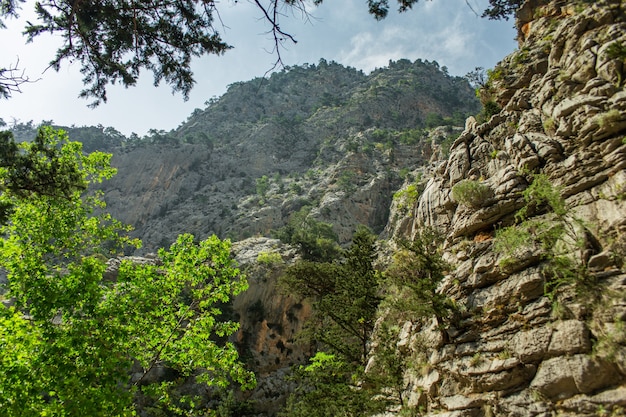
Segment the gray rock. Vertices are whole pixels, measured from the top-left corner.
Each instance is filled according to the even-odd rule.
[[[589,393],[601,388],[607,387],[619,382],[620,378],[612,365],[597,358],[593,358],[587,355],[580,354],[572,356],[561,356],[546,360],[541,363],[534,378],[529,387],[536,389],[551,399],[558,400],[567,398],[580,393]]]
[[[545,357],[552,335],[552,329],[548,326],[538,328],[525,331],[516,334],[511,341],[510,348],[522,363],[531,363],[540,361]]]
[[[591,349],[591,342],[589,338],[589,331],[584,323],[577,320],[566,320],[568,321],[558,322],[554,328],[547,352],[547,357],[555,356],[570,355],[580,353],[588,353]]]

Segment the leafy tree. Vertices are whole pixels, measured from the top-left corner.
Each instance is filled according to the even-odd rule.
[[[263,199],[264,199],[270,187],[269,179],[265,174],[261,177],[256,179],[256,191],[259,196]]]
[[[380,302],[378,291],[379,275],[372,264],[376,255],[375,238],[366,228],[359,228],[353,237],[352,244],[341,260],[318,262],[303,260],[288,268],[280,283],[291,293],[312,300],[316,316],[309,328],[309,336],[314,340],[320,342],[322,348],[336,354],[349,363],[355,363],[364,366],[369,352],[368,341],[374,327],[376,311]]]
[[[347,362],[336,355],[323,352],[318,352],[311,360],[309,365],[301,366],[296,370],[295,378],[298,382],[298,389],[289,397],[286,407],[280,413],[280,417],[323,417],[334,416],[357,417],[375,414],[384,411],[384,401],[378,401],[373,397],[376,393],[367,387],[359,384],[363,373],[361,368]]]
[[[525,0],[489,0],[490,7],[484,11],[482,16],[497,20],[502,19],[508,20],[509,16],[513,15],[521,6]]]
[[[218,2],[193,0],[142,1],[121,0],[115,2],[108,0],[96,0],[85,2],[45,0],[35,3],[36,23],[27,22],[25,32],[30,42],[43,33],[57,34],[63,41],[50,65],[58,71],[64,60],[80,62],[86,88],[80,93],[81,97],[94,98],[93,106],[107,100],[106,88],[109,83],[120,83],[126,86],[135,85],[142,69],[152,71],[155,85],[165,81],[186,98],[195,82],[190,66],[192,58],[208,54],[222,54],[231,48],[215,27],[215,22],[219,20]],[[265,3],[255,0],[254,3],[267,24],[272,35],[277,55],[276,65],[282,64],[279,50],[282,44],[287,41],[296,42],[295,37],[281,29],[281,17],[285,17],[284,8],[307,15],[307,4],[305,0],[272,0]],[[490,7],[482,15],[493,19],[507,18],[522,4],[522,0],[489,0]],[[20,82],[20,75],[0,70],[0,95],[6,97]],[[26,0],[0,0],[0,19],[18,16],[20,7]],[[378,20],[385,18],[388,14],[390,6],[388,0],[367,0],[368,11]],[[407,11],[419,0],[397,0],[399,13]],[[313,0],[313,5],[320,5],[324,0]]]
[[[437,286],[445,275],[448,265],[441,257],[440,243],[441,238],[433,229],[423,229],[410,241],[399,241],[400,249],[394,255],[394,259],[391,265],[385,272],[386,283],[391,287],[384,301],[402,315],[408,315],[407,319],[417,319],[435,317],[440,327],[454,308],[453,303],[443,294],[437,292]]]
[[[4,416],[136,416],[137,401],[149,399],[172,415],[189,415],[202,404],[196,399],[173,395],[170,389],[180,380],[193,377],[200,384],[225,386],[234,381],[247,388],[253,384],[253,376],[239,363],[235,346],[222,340],[237,329],[237,323],[219,320],[221,312],[216,306],[245,289],[247,285],[230,256],[230,243],[213,237],[196,244],[191,235],[181,235],[169,250],[161,249],[158,255],[159,265],[138,265],[124,260],[115,279],[105,279],[107,248],[121,249],[124,245],[139,243],[123,236],[125,228],[103,211],[105,205],[98,194],[84,195],[85,187],[115,174],[109,163],[110,155],[97,152],[83,156],[79,142],[68,142],[64,132],[43,128],[38,143],[20,145],[19,150],[28,156],[34,146],[43,148],[36,155],[37,167],[63,167],[62,172],[74,173],[77,186],[63,189],[62,193],[22,192],[4,188],[0,202],[13,208],[5,225],[0,228],[0,265],[7,270],[8,280],[5,297],[12,302],[0,306],[0,406]],[[157,369],[168,369],[171,377],[167,382],[154,377]],[[5,185],[11,173],[4,167],[0,173],[0,180]]]
[[[60,199],[69,199],[77,192],[85,190],[87,185],[84,169],[84,161],[76,158],[77,144],[72,144],[63,149],[58,146],[59,138],[48,127],[41,129],[32,143],[18,145],[14,140],[12,132],[0,130],[0,194],[0,224],[4,224],[17,199],[24,199],[37,195]],[[100,167],[107,163],[102,157],[100,161],[92,161],[93,169]],[[108,176],[112,175],[114,171],[109,168],[101,174]]]
[[[317,221],[310,216],[311,206],[306,206],[297,212],[292,214],[287,225],[279,230],[275,233],[276,237],[285,243],[291,244],[297,246],[302,257],[305,261],[319,262],[330,261],[336,258],[340,253],[340,249],[337,243],[337,236],[332,229],[332,225],[327,223]]]

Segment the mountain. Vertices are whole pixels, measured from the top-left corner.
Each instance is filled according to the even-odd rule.
[[[197,110],[176,129],[170,132],[155,132],[142,140],[129,140],[108,150],[114,154],[112,164],[118,168],[118,176],[103,185],[111,214],[136,228],[135,234],[143,239],[145,253],[167,245],[181,232],[192,232],[200,238],[212,234],[237,240],[256,235],[268,235],[285,225],[291,214],[306,206],[311,206],[315,218],[333,224],[341,242],[348,242],[358,224],[364,224],[379,232],[385,227],[392,195],[408,173],[428,160],[442,141],[456,134],[451,125],[462,124],[464,117],[479,111],[474,93],[465,79],[448,75],[436,62],[399,60],[368,75],[332,62],[288,68],[267,78],[232,84],[221,98],[211,100],[204,110]],[[442,124],[451,126],[430,137],[425,128]]]
[[[358,224],[366,224],[381,237],[378,264],[381,269],[407,254],[402,242],[420,241],[446,264],[436,291],[398,313],[388,302],[378,313],[365,373],[380,373],[381,363],[392,356],[395,384],[380,391],[393,404],[378,416],[576,416],[623,415],[626,404],[626,276],[624,262],[626,255],[626,11],[622,0],[527,0],[517,14],[519,49],[505,58],[480,81],[481,116],[464,118],[480,111],[468,82],[450,75],[435,62],[401,60],[367,75],[331,62],[288,68],[267,78],[233,84],[224,96],[210,101],[172,132],[154,131],[146,138],[106,140],[116,132],[95,129],[92,143],[113,152],[119,176],[102,186],[113,215],[135,226],[148,251],[170,243],[179,232],[192,232],[200,239],[211,233],[234,239],[234,254],[249,278],[251,288],[235,300],[227,312],[242,325],[234,338],[245,360],[258,373],[258,389],[237,397],[236,405],[255,400],[254,410],[235,415],[273,416],[296,386],[287,376],[291,365],[305,363],[314,348],[299,344],[296,336],[313,313],[310,303],[279,291],[276,278],[299,258],[294,248],[268,236],[286,224],[293,213],[306,209],[317,220],[330,223],[342,244],[346,244]],[[406,294],[431,276],[427,267],[408,268],[412,281],[398,291],[386,280],[380,295]],[[431,314],[427,307],[437,295],[445,300],[446,314]],[[423,242],[429,231],[442,239]],[[353,390],[368,388],[351,380]]]

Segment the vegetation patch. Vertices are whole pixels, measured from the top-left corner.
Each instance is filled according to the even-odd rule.
[[[452,196],[454,200],[460,204],[473,208],[479,208],[483,206],[488,199],[492,196],[492,192],[489,186],[482,182],[473,180],[463,180],[456,184],[452,188]]]
[[[494,249],[505,256],[499,264],[503,267],[514,262],[520,251],[529,249],[539,251],[542,262],[543,273],[546,277],[545,294],[554,302],[563,289],[571,286],[580,293],[590,289],[595,284],[595,280],[587,270],[584,253],[586,247],[591,244],[585,223],[580,219],[570,214],[559,188],[554,186],[546,174],[535,174],[532,181],[523,194],[526,205],[515,214],[517,224],[500,230],[496,234]]]

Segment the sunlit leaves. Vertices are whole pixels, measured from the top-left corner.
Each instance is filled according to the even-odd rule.
[[[152,402],[169,410],[192,413],[191,399],[169,393],[173,383],[189,378],[211,385],[225,386],[234,381],[246,388],[254,385],[254,376],[240,364],[235,347],[224,340],[239,328],[237,323],[222,320],[219,306],[248,287],[230,255],[230,243],[213,237],[197,243],[191,235],[183,235],[167,250],[161,250],[153,265],[123,261],[116,280],[103,280],[107,257],[137,242],[124,236],[125,228],[102,211],[104,204],[98,195],[84,196],[81,187],[60,192],[13,192],[5,187],[1,199],[12,203],[13,209],[7,223],[1,227],[0,263],[7,271],[9,280],[7,297],[13,299],[16,308],[0,307],[0,372],[0,408],[5,416],[131,416],[136,414],[135,401],[160,393]],[[62,172],[72,172],[78,184],[88,184],[111,176],[115,172],[108,166],[109,156],[99,153],[84,156],[79,145],[66,141],[62,134],[51,130],[42,130],[36,154],[28,145],[16,150],[32,156],[40,172],[63,166]],[[164,381],[153,375],[155,369],[169,369],[178,376],[176,381]],[[9,170],[3,170],[0,179],[6,183]]]

